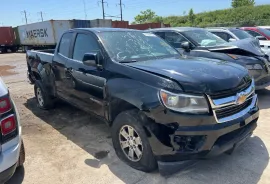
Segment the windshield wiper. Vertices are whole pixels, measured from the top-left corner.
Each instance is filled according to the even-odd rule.
[[[130,63],[137,62],[137,60],[122,60],[124,61],[119,61],[119,63]]]

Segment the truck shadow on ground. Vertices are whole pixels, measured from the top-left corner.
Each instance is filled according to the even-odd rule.
[[[157,172],[148,174],[133,169],[128,166],[117,158],[113,149],[111,139],[109,127],[104,123],[98,119],[79,110],[63,102],[58,103],[54,109],[49,111],[43,111],[37,107],[35,99],[31,97],[24,105],[35,115],[46,123],[50,125],[68,139],[89,153],[89,159],[85,159],[85,164],[91,167],[98,169],[104,164],[106,164],[112,173],[125,183],[210,183],[243,183],[254,184],[258,182],[269,161],[269,154],[262,140],[258,137],[251,137],[231,155],[222,155],[213,159],[200,161],[194,166],[188,169],[182,169],[181,171],[169,176],[163,177]]]
[[[21,184],[23,181],[25,173],[24,167],[19,167],[21,168],[17,168],[16,172],[14,174],[11,179],[7,182],[5,183],[8,184]]]

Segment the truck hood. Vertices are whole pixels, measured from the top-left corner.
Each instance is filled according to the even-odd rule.
[[[248,73],[246,69],[239,65],[229,62],[206,59],[192,58],[191,57],[186,59],[174,59],[176,58],[153,60],[146,61],[140,62],[128,63],[126,64],[130,66],[142,70],[177,81],[184,91],[188,92],[197,93],[209,93],[218,92],[229,89],[237,87],[243,79]]]
[[[250,39],[246,39],[240,40],[233,42],[228,43],[224,45],[210,47],[206,47],[206,49],[212,52],[219,52],[228,54],[232,54],[248,56],[263,56],[265,55],[263,51],[261,49],[259,43],[256,39],[252,39],[252,38]],[[200,48],[201,50],[201,47]]]

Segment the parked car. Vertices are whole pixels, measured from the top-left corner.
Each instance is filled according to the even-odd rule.
[[[55,102],[55,98],[60,98],[85,111],[96,115],[106,122],[111,128],[113,145],[119,158],[135,169],[149,172],[156,169],[158,163],[169,163],[184,160],[204,158],[218,155],[226,151],[231,151],[244,140],[249,137],[255,128],[259,113],[255,91],[254,82],[244,67],[230,62],[215,60],[209,60],[201,58],[184,58],[173,48],[163,40],[154,34],[130,29],[121,29],[92,28],[88,29],[73,29],[64,33],[54,52],[50,50],[46,51],[27,51],[27,62],[30,81],[34,82],[34,88],[38,106],[43,109],[50,109]]]
[[[257,26],[260,28],[266,29],[270,31],[270,26]]]
[[[256,46],[260,47],[263,51],[264,53],[268,55],[269,58],[270,54],[270,42],[266,43],[262,40],[260,40],[254,37],[245,31],[241,29],[237,28],[208,28],[207,30],[212,33],[218,36],[224,40],[228,42],[238,41],[239,40],[248,39]]]
[[[242,29],[249,33],[251,35],[259,40],[260,40],[260,45],[263,51],[269,56],[270,56],[270,32],[269,30],[258,27],[243,27],[245,28],[240,28]]]
[[[148,32],[154,33],[164,39],[174,47],[178,49],[180,53],[184,55],[198,57],[202,57],[221,60],[228,61],[239,64],[247,68],[250,74],[254,77],[257,90],[262,89],[270,85],[270,69],[269,65],[270,63],[269,59],[260,49],[256,47],[248,40],[243,40],[235,42],[229,43],[220,38],[206,30],[201,28],[188,28],[181,27],[177,28],[168,28],[152,29]]]
[[[269,30],[258,27],[242,27],[241,29],[246,31],[247,32],[251,35],[259,39],[260,40],[270,40],[270,32]]]
[[[226,28],[220,27],[222,28],[207,28],[207,32],[208,31],[218,36],[224,40],[228,42],[231,42],[239,40],[246,39],[255,38],[246,32],[238,28]]]
[[[19,115],[15,105],[10,96],[7,88],[2,80],[0,78],[0,114],[1,118],[0,129],[0,183],[4,183],[11,178],[15,171],[17,167],[22,166],[25,160],[25,153],[21,135],[21,128]]]

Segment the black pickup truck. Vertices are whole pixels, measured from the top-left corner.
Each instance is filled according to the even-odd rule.
[[[89,29],[75,29],[65,32],[55,50],[37,51],[27,51],[27,58],[28,72],[30,81],[35,84],[34,88],[38,105],[43,109],[52,108],[56,98],[62,99],[87,112],[95,114],[111,126],[113,145],[119,158],[134,168],[147,172],[155,170],[160,163],[169,165],[173,162],[213,157],[224,152],[232,152],[234,148],[248,138],[256,127],[259,114],[254,82],[244,67],[230,62],[196,58],[184,58],[173,48],[159,37],[151,33],[127,29],[97,28]]]

